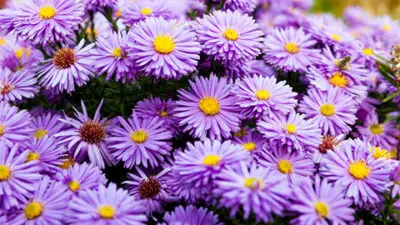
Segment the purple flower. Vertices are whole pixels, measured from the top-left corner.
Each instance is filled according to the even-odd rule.
[[[333,185],[328,183],[327,179],[322,179],[318,176],[316,176],[315,183],[310,179],[308,179],[300,185],[294,187],[292,197],[293,201],[290,205],[290,211],[295,212],[299,214],[291,223],[300,225],[303,224],[324,225],[328,224],[345,225],[354,220],[355,209],[351,208],[352,201],[344,198],[343,192],[342,188],[337,185]]]
[[[341,142],[335,149],[335,151],[328,151],[327,156],[321,162],[320,172],[321,176],[326,177],[328,181],[333,182],[339,187],[343,187],[346,198],[352,199],[355,204],[359,206],[372,206],[380,203],[383,197],[382,193],[385,189],[385,186],[389,180],[389,171],[386,160],[381,158],[376,160],[368,151],[369,148],[367,144],[358,139]]]
[[[260,118],[264,115],[269,118],[286,115],[296,107],[298,101],[295,99],[296,93],[292,91],[291,87],[287,85],[285,81],[277,82],[276,77],[265,77],[258,75],[260,76],[248,77],[244,78],[236,84],[235,89],[231,90],[236,99],[236,104],[242,109],[241,114],[245,115],[249,118]]]
[[[236,134],[235,135],[232,140],[232,143],[240,145],[246,150],[250,152],[253,158],[257,158],[257,156],[262,149],[266,141],[261,134],[254,130],[244,130],[244,133]]]
[[[391,170],[390,175],[390,182],[387,183],[386,187],[390,188],[392,189],[391,194],[392,192],[392,198],[394,198],[398,195],[400,195],[400,165],[398,165],[393,169]]]
[[[231,209],[230,217],[234,217],[236,213],[240,208],[243,209],[243,215],[244,219],[248,218],[252,212],[255,214],[257,221],[262,220],[267,223],[272,222],[272,214],[282,216],[285,208],[288,207],[288,200],[287,196],[290,196],[291,191],[286,182],[270,173],[270,168],[258,167],[254,164],[247,167],[246,163],[242,162],[237,168],[228,168],[222,171],[218,177],[218,180],[215,182],[216,186],[213,190],[213,194],[220,197],[220,204],[223,206]]]
[[[237,11],[234,12],[230,11],[225,12],[221,11],[214,11],[211,15],[207,15],[197,20],[196,24],[193,24],[193,28],[196,32],[197,36],[202,48],[203,52],[208,55],[219,61],[227,62],[236,61],[248,61],[253,59],[260,54],[262,45],[261,46],[263,32],[259,29],[259,25],[248,15],[244,15]]]
[[[29,113],[25,110],[18,111],[18,108],[10,105],[6,102],[0,101],[0,141],[10,147],[11,147],[18,143],[18,144],[25,145],[30,142],[32,138],[33,130],[30,125],[32,118]]]
[[[14,72],[24,73],[28,78],[32,79],[39,65],[43,60],[43,56],[41,52],[24,42],[17,41],[16,37],[12,35],[8,35],[4,40],[4,45],[0,44],[0,48],[2,49],[2,55],[0,58],[0,67],[10,70]]]
[[[26,164],[26,158],[29,152],[25,151],[19,154],[19,146],[15,145],[10,149],[1,142],[0,143],[0,211],[8,210],[14,207],[20,207],[20,201],[23,201],[31,192],[35,190],[34,184],[40,180],[41,176],[40,174],[41,168],[36,161],[28,162]]]
[[[105,141],[107,136],[107,132],[106,119],[100,119],[100,112],[103,102],[102,100],[96,111],[93,120],[88,116],[84,101],[81,102],[82,109],[82,113],[75,108],[75,118],[68,117],[58,120],[68,127],[68,128],[56,134],[55,137],[60,139],[60,144],[65,144],[75,159],[79,162],[81,162],[87,158],[89,158],[90,162],[104,169],[105,164],[111,165],[115,163],[115,161],[111,154]]]
[[[289,152],[278,145],[265,145],[263,151],[261,151],[257,160],[257,163],[265,167],[269,167],[272,174],[281,180],[285,180],[291,185],[295,185],[299,184],[310,177],[312,177],[315,171],[314,164],[312,160],[301,155],[297,152]]]
[[[40,182],[36,183],[33,194],[23,201],[23,208],[17,212],[16,217],[11,220],[9,224],[18,225],[27,225],[25,224],[39,225],[44,224],[61,225],[65,224],[65,215],[61,212],[65,210],[67,205],[71,198],[71,195],[62,184],[54,181],[51,181],[49,177],[45,176]]]
[[[310,34],[306,34],[302,29],[296,29],[291,27],[291,28],[281,30],[277,29],[266,37],[264,49],[265,57],[264,55],[264,60],[268,63],[282,70],[287,71],[304,71],[307,67],[313,65],[317,60],[317,56],[320,51],[313,48],[316,43],[316,41],[312,38]]]
[[[183,90],[178,91],[180,100],[176,101],[175,115],[174,115],[179,121],[179,125],[185,127],[184,131],[189,131],[191,135],[203,139],[207,138],[214,139],[228,138],[231,136],[231,132],[237,132],[240,128],[240,121],[242,117],[238,112],[237,108],[235,105],[235,99],[231,94],[232,85],[228,83],[225,78],[218,78],[214,75],[211,75],[210,78],[198,77],[195,78],[195,82],[190,81],[190,87],[189,91]]]
[[[128,192],[122,189],[117,189],[116,184],[110,184],[108,187],[100,186],[99,190],[91,190],[89,189],[80,193],[78,197],[73,198],[69,205],[70,211],[69,223],[74,224],[88,225],[97,224],[133,225],[145,225],[147,220],[145,213],[145,209],[141,204],[141,202],[137,201],[131,196],[129,196]]]
[[[54,89],[58,92],[68,91],[66,93],[70,93],[74,91],[76,86],[80,87],[86,84],[90,78],[94,76],[91,70],[93,66],[93,62],[90,58],[90,52],[94,46],[94,43],[84,47],[84,39],[74,48],[64,47],[57,50],[54,55],[53,58],[46,60],[42,66],[38,75],[40,78],[40,84],[48,89]]]
[[[135,25],[130,33],[131,40],[133,41],[128,44],[131,49],[128,54],[135,62],[138,68],[148,76],[154,76],[155,78],[172,79],[178,79],[182,76],[192,72],[195,70],[200,58],[199,54],[201,50],[200,45],[197,41],[194,33],[188,28],[186,24],[180,24],[175,21],[167,21],[161,18],[150,18]]]
[[[266,64],[264,60],[253,60],[249,62],[250,70],[250,72],[249,72],[251,76],[255,76],[260,75],[264,77],[273,77],[277,74],[276,73],[273,67]]]
[[[64,129],[65,125],[64,124],[59,122],[59,120],[61,116],[55,113],[51,112],[43,112],[38,115],[39,116],[34,116],[32,122],[31,121],[31,126],[34,130],[34,136],[36,140],[40,140],[42,138],[47,136],[49,137],[53,137],[59,132]],[[31,114],[32,116],[32,112],[31,110]]]
[[[356,119],[355,115],[357,110],[356,105],[352,98],[344,93],[340,88],[336,87],[334,88],[330,87],[325,93],[317,89],[310,89],[299,105],[299,111],[305,114],[307,119],[321,128],[324,135],[329,134],[333,136],[336,136],[343,133],[346,134],[351,131],[350,125],[355,124]]]
[[[106,184],[107,180],[104,174],[99,168],[92,164],[82,163],[84,164],[76,164],[67,169],[60,172],[56,174],[55,179],[62,183],[66,188],[67,186],[68,191],[77,195],[83,191],[90,190],[97,190],[101,186]]]
[[[117,4],[118,0],[80,0],[83,1],[85,3],[85,7],[87,10],[91,10],[93,11],[97,10],[101,10],[106,7],[111,7],[111,8]]]
[[[337,49],[354,49],[354,44],[355,38],[352,36],[350,31],[343,22],[336,19],[332,16],[327,20],[321,19],[319,16],[314,19],[320,20],[317,25],[314,20],[309,30],[312,34],[314,38]]]
[[[181,206],[176,207],[174,211],[170,213],[165,213],[163,220],[166,222],[162,224],[165,225],[184,225],[189,224],[214,225],[218,225],[222,224],[218,222],[218,216],[216,215],[211,211],[209,211],[205,208],[197,208],[192,205],[190,205],[185,208]]]
[[[15,102],[30,98],[34,98],[39,91],[39,87],[36,85],[37,81],[34,74],[22,71],[13,73],[7,69],[3,69],[5,70],[0,70],[0,101]]]
[[[136,165],[143,165],[146,169],[148,166],[153,167],[159,166],[157,165],[164,160],[163,156],[168,154],[171,150],[171,144],[167,141],[172,138],[172,134],[170,131],[166,131],[163,126],[163,121],[155,117],[151,119],[141,119],[134,113],[128,120],[124,120],[122,117],[118,117],[118,119],[120,126],[116,126],[111,129],[110,137],[107,141],[108,145],[112,152],[114,157],[119,161],[123,161],[125,168],[131,168]]]
[[[63,0],[54,1],[52,0],[28,0],[22,2],[15,7],[14,18],[12,21],[15,33],[20,37],[26,40],[30,40],[33,44],[47,46],[49,43],[54,44],[57,42],[64,42],[73,34],[76,27],[83,20],[84,12],[83,6],[79,1]]]
[[[165,19],[169,19],[173,17],[173,13],[170,8],[168,0],[142,0],[133,2],[128,0],[120,4],[120,6],[122,9],[122,20],[125,25],[129,26],[133,26],[137,23],[145,20],[150,17],[161,17]]]
[[[258,0],[226,0],[223,6],[223,9],[226,10],[230,10],[234,11],[237,10],[246,13],[250,13],[255,10],[256,7],[258,2],[256,1]]]

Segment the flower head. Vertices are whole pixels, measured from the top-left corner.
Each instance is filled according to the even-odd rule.
[[[33,74],[24,71],[12,72],[7,69],[3,69],[5,70],[0,70],[0,101],[12,102],[16,102],[20,101],[24,99],[33,98],[39,91],[39,87],[36,85],[37,81]]]
[[[240,145],[246,150],[250,152],[253,158],[257,158],[257,156],[262,149],[266,141],[264,137],[258,132],[254,130],[245,130],[245,133],[241,135],[235,134],[235,135],[232,140],[232,143]]]
[[[32,123],[31,125],[34,130],[34,136],[36,140],[39,140],[44,137],[52,137],[59,132],[64,129],[65,125],[64,124],[59,122],[59,120],[61,117],[60,115],[53,112],[43,112],[38,115],[33,117]],[[31,110],[31,114],[33,114],[32,112]]]
[[[171,4],[166,0],[143,0],[139,1],[127,1],[119,6],[123,9],[122,10],[121,15],[123,23],[128,26],[132,26],[140,22],[145,20],[150,17],[161,17],[165,19],[170,19],[174,17],[174,14],[169,6]]]

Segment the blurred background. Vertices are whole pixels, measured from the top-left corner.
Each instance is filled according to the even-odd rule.
[[[379,15],[388,14],[396,18],[400,18],[400,0],[315,0],[315,6],[314,10],[317,12],[332,12],[337,15],[340,16],[345,8],[350,5],[357,5],[362,7],[367,10],[373,15]]]

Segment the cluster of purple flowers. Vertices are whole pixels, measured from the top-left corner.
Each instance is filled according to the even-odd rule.
[[[385,203],[384,192],[390,193],[393,200],[400,196],[400,164],[397,160],[400,130],[393,118],[400,117],[399,112],[389,113],[378,108],[385,106],[378,97],[398,92],[400,86],[387,81],[379,71],[384,58],[391,59],[389,53],[400,30],[400,25],[389,17],[372,17],[359,8],[348,8],[343,21],[328,14],[308,14],[313,0],[203,0],[5,0],[0,4],[0,43],[0,223],[8,225],[62,225],[66,224],[139,225],[148,221],[168,225],[210,225],[230,223],[220,216],[221,208],[228,209],[231,220],[254,219],[258,222],[273,223],[275,217],[290,216],[293,225],[359,224],[355,216],[357,209],[378,213]],[[117,81],[124,85],[139,85],[141,79],[166,80],[173,83],[185,77],[189,80],[187,87],[176,90],[169,96],[153,96],[151,92],[132,107],[132,115],[111,117],[102,114],[103,100],[97,102],[95,113],[90,115],[86,98],[70,113],[45,109],[33,99],[39,97],[62,107],[78,88],[85,88],[89,81],[103,76],[106,82]],[[400,107],[400,98],[394,98],[391,107]],[[393,206],[400,210],[400,199]],[[114,171],[126,171],[122,175]]]

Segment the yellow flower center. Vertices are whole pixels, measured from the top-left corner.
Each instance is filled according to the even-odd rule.
[[[286,124],[286,129],[289,134],[293,134],[296,133],[297,129],[297,128],[294,124],[288,123],[290,124]]]
[[[175,44],[173,39],[170,35],[166,35],[163,34],[159,35],[154,39],[153,45],[155,50],[156,51],[161,54],[168,54],[172,52],[175,48]]]
[[[167,112],[164,110],[159,113],[161,117],[166,117],[167,116]]]
[[[376,160],[377,159],[383,158],[388,159],[392,158],[392,153],[390,151],[383,149],[379,147],[373,146],[375,147],[371,147],[371,152],[373,152],[373,156]]]
[[[68,182],[68,187],[74,192],[80,189],[80,183],[78,181],[75,180],[71,181],[69,184]]]
[[[199,109],[203,112],[208,116],[213,116],[219,113],[220,109],[220,105],[217,99],[212,97],[206,97],[199,100]]]
[[[331,104],[325,104],[321,106],[320,109],[321,114],[325,116],[329,117],[333,115],[334,115],[335,111],[335,106],[334,106]]]
[[[245,143],[242,145],[244,149],[250,152],[256,149],[256,144],[253,142],[249,142]]]
[[[56,15],[56,11],[54,7],[50,6],[45,6],[41,8],[39,12],[39,15],[41,19],[45,19],[46,20],[51,19]]]
[[[119,8],[119,10],[115,12],[115,16],[116,18],[120,18],[122,14],[122,12]]]
[[[118,47],[114,49],[112,53],[112,56],[118,58],[125,58],[125,54],[123,50],[122,51],[121,47]]]
[[[292,173],[293,171],[293,167],[290,161],[286,160],[280,160],[278,163],[278,170],[283,173],[286,174]]]
[[[115,213],[115,211],[113,207],[108,205],[106,205],[104,206],[100,208],[99,207],[99,212],[100,216],[104,219],[112,219],[114,217]]]
[[[339,42],[343,40],[343,39],[340,35],[334,34],[332,34],[331,37],[333,40],[339,41]]]
[[[259,90],[256,92],[256,96],[258,100],[268,100],[270,97],[271,96],[269,91],[265,90]]]
[[[326,218],[329,212],[329,208],[328,207],[324,202],[318,201],[317,201],[314,206],[316,212],[322,217]]]
[[[34,138],[35,136],[36,140],[38,140],[46,136],[47,135],[47,131],[44,129],[39,129],[34,133]]]
[[[250,178],[245,178],[244,182],[244,186],[248,188],[255,189],[255,188],[262,189],[264,187],[264,183],[261,179],[252,177],[248,177]]]
[[[37,218],[42,214],[43,210],[43,206],[39,203],[35,202],[32,202],[27,205],[26,206],[24,211],[26,219],[28,220],[32,220]]]
[[[147,137],[147,132],[142,130],[138,130],[134,131],[131,135],[131,140],[136,143],[139,144],[143,143],[147,140],[148,136]]]
[[[335,72],[329,79],[329,81],[333,86],[338,87],[344,88],[345,87],[348,85],[348,81],[344,74],[340,72]]]
[[[0,123],[0,136],[4,135],[5,131],[5,125],[4,125]]]
[[[239,35],[236,30],[232,29],[233,28],[229,28],[225,30],[223,34],[226,39],[232,41],[236,41],[239,37]]]
[[[146,16],[152,13],[152,10],[150,8],[146,7],[142,9],[141,12],[142,15]]]
[[[93,33],[93,31],[91,27],[89,26],[85,31],[85,32],[88,37],[92,37]],[[99,34],[97,29],[94,29],[94,37],[97,37],[98,35]]]
[[[219,156],[213,154],[209,154],[211,155],[206,156],[203,161],[203,164],[207,166],[216,166],[220,161],[221,160]]]
[[[356,179],[365,179],[369,174],[371,170],[371,168],[366,165],[366,162],[358,160],[357,161],[350,164],[349,169],[348,169],[350,174]]]
[[[11,173],[8,167],[4,165],[0,165],[0,181],[4,181],[9,179],[11,174]]]
[[[29,152],[29,155],[28,153],[27,158],[25,162],[31,162],[29,161],[39,160],[40,156],[40,154],[38,153],[33,152]]]
[[[383,24],[385,25],[382,25],[382,29],[387,32],[392,30],[392,29],[391,25],[387,24]]]
[[[379,124],[373,124],[369,127],[369,131],[370,130],[372,134],[377,135],[378,135],[382,134],[384,130],[383,131],[383,127]]]
[[[290,42],[286,44],[285,47],[287,51],[288,52],[292,54],[294,54],[298,52],[299,52],[299,47],[296,43],[292,42]]]
[[[5,45],[6,43],[6,39],[4,38],[0,38],[0,45]]]
[[[18,48],[15,52],[15,57],[16,55],[17,59],[21,60],[24,54],[24,49],[22,48]]]
[[[73,159],[74,158],[69,157],[66,159],[65,160],[61,166],[60,164],[60,168],[65,169],[67,169],[73,166],[75,163]]]
[[[373,49],[369,48],[365,48],[364,50],[363,48],[363,53],[368,56],[373,56],[374,54],[374,53]]]

